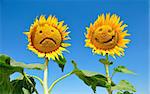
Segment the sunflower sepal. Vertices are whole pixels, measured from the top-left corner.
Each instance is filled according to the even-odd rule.
[[[67,61],[66,62],[66,58],[59,55],[58,54],[58,58],[55,57],[54,63],[55,61],[61,69],[63,73],[64,69],[64,68]]]
[[[114,63],[111,61],[106,60],[108,59],[103,58],[98,60],[100,61],[99,62],[103,64],[112,65]]]

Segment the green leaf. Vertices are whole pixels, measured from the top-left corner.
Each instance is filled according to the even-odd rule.
[[[99,59],[99,63],[100,61],[103,65],[104,64],[112,65],[114,63],[111,61],[109,61],[105,59]]]
[[[116,84],[118,85],[112,87],[112,90],[124,90],[129,91],[136,92],[136,90],[133,85],[129,83],[129,82],[125,80],[122,80],[118,83],[120,84]]]
[[[124,91],[123,94],[132,94],[134,93],[130,93],[129,91]]]
[[[97,86],[107,88],[109,87],[109,85],[107,81],[107,78],[103,75],[98,73],[85,70],[80,70],[77,68],[77,64],[73,61],[72,62],[74,66],[74,71],[75,75],[81,79],[85,84],[91,87],[94,93],[96,92],[96,88]],[[114,86],[115,84],[114,85],[113,81],[111,85]]]
[[[66,61],[65,57],[63,57],[59,55],[58,58],[59,58],[58,60],[56,57],[54,61],[58,64],[62,71],[63,73],[64,69],[65,66],[66,62]]]
[[[116,93],[118,94],[123,94],[123,93],[119,91],[119,92]]]
[[[11,90],[12,88],[11,84],[10,83],[10,79],[8,74],[0,74],[0,94],[12,94]],[[1,71],[1,70],[0,69],[0,71]]]
[[[11,81],[12,87],[13,85],[12,90],[12,94],[31,94],[35,92],[33,87],[32,84],[34,85],[34,88],[36,84],[33,78],[29,76],[28,77],[32,83],[33,84],[29,83],[29,81],[24,77],[22,77],[15,80]]]
[[[9,75],[15,72],[22,72],[23,70],[23,68],[15,66],[12,66],[13,63],[11,62],[11,58],[5,55],[1,55],[0,53],[0,68],[1,72],[0,70],[0,75],[4,75],[2,74],[8,75],[9,78]]]
[[[129,74],[136,74],[134,72],[128,69],[124,66],[119,66],[116,68],[114,68],[114,72],[117,72]]]
[[[36,65],[32,66],[21,63],[19,63],[14,60],[8,56],[6,55],[0,54],[0,90],[1,94],[27,94],[25,93],[21,93],[24,91],[19,90],[21,91],[13,91],[16,90],[20,89],[19,88],[19,86],[21,86],[21,83],[19,84],[16,82],[20,82],[22,81],[20,80],[15,80],[11,82],[10,81],[10,75],[16,72],[24,73],[23,72],[24,68],[28,68],[37,69]],[[30,94],[32,93],[30,85],[29,84],[27,88],[27,85],[24,83],[22,83],[23,86],[24,84],[24,88],[30,91]],[[33,80],[31,77],[30,79],[33,81]],[[18,88],[15,86],[18,85]],[[39,66],[40,68],[42,67],[40,66]],[[23,81],[25,80],[24,78]],[[12,89],[14,88],[14,90]]]
[[[10,74],[11,74],[17,71],[17,72],[21,72],[23,70],[15,67],[16,68],[12,68],[10,65],[10,57],[4,55],[0,55],[0,90],[1,94],[12,94],[11,89],[12,87],[10,83],[10,76],[9,78]]]
[[[121,91],[117,92],[117,94],[134,94],[129,92],[130,91],[119,92]]]
[[[16,62],[15,60],[8,56],[3,54],[0,54],[0,71],[1,69],[0,74],[5,73],[9,74],[9,75],[15,72],[19,72],[22,73],[24,68],[33,69],[44,70],[45,66],[44,64],[25,64],[20,62]]]
[[[108,61],[105,59],[100,59],[99,61],[104,64],[108,64]]]
[[[29,90],[28,90],[24,88],[22,88],[23,94],[30,94]]]
[[[25,68],[30,69],[44,70],[45,69],[45,65],[43,64],[27,64],[20,62],[16,62],[15,60],[11,59],[11,61],[10,61],[12,66],[17,67]]]

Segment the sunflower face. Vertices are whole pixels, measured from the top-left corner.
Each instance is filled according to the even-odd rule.
[[[36,53],[40,57],[48,57],[50,59],[51,57],[54,61],[56,57],[57,59],[59,54],[61,57],[62,55],[62,51],[64,51],[67,49],[63,48],[71,45],[67,43],[64,43],[64,40],[68,40],[69,39],[68,36],[69,32],[66,32],[67,28],[67,27],[65,24],[63,27],[63,20],[62,22],[58,22],[57,18],[55,17],[49,16],[47,20],[44,16],[42,16],[38,19],[40,20],[36,19],[33,25],[31,25],[30,30],[29,32],[25,32],[25,33],[28,37],[29,42],[28,49]]]
[[[116,15],[115,14],[111,16],[109,15],[111,14],[107,14],[105,18],[104,14],[103,13],[102,15],[98,17],[98,18],[92,26],[92,23],[88,29],[87,27],[86,42],[86,46],[92,48],[94,53],[105,55],[106,54],[112,55],[114,57],[115,54],[119,56],[123,55],[124,53],[124,49],[122,48],[125,48],[127,43],[131,40],[125,39],[124,38],[125,36],[129,36],[129,34],[127,34],[127,29],[125,32],[124,29],[127,25],[122,25],[122,22],[120,22],[120,18]]]
[[[33,32],[31,35],[31,39],[32,43],[36,49],[43,53],[49,53],[59,48],[62,41],[61,35],[59,31],[59,30],[56,29],[56,28],[49,26],[46,25],[42,27],[38,27],[36,32]]]
[[[116,32],[113,30],[112,29],[110,26],[103,26],[99,27],[95,32],[93,32],[91,41],[95,47],[99,48],[100,49],[107,49],[105,50],[113,48],[117,45],[118,38],[116,37],[118,37]]]

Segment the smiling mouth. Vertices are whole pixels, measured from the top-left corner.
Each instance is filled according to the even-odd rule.
[[[112,41],[113,40],[115,36],[112,36],[112,38],[102,43],[107,43]]]
[[[41,44],[46,40],[50,40],[54,42],[56,45],[56,41],[52,38],[47,37],[43,39],[40,43]]]
[[[116,36],[112,36],[112,38],[104,42],[101,42],[105,44],[111,42],[114,38]],[[96,38],[94,39],[98,42],[100,42],[98,38]]]

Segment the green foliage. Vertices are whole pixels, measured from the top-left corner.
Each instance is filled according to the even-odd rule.
[[[116,68],[114,68],[114,72],[117,72],[129,74],[136,74],[134,72],[128,69],[124,66],[119,66]]]
[[[108,88],[109,86],[109,85],[105,76],[101,74],[94,72],[84,70],[80,70],[77,68],[77,64],[73,61],[72,62],[74,66],[74,71],[75,75],[81,79],[85,84],[91,87],[95,94],[96,90],[96,86]],[[113,81],[111,85],[114,86],[115,84],[114,85]]]
[[[123,91],[121,90],[129,91],[136,92],[136,90],[132,84],[125,80],[122,80],[118,83],[120,84],[116,84],[118,85],[112,87],[112,90],[118,90]],[[125,93],[125,94],[129,94],[127,93]],[[123,93],[123,94],[124,94],[124,93]]]
[[[28,77],[32,83],[32,84],[30,83],[29,82],[25,77],[22,77],[18,79],[11,81],[12,87],[13,85],[12,90],[12,94],[31,94],[35,91],[32,85],[33,84],[34,86],[35,88],[35,84],[36,84],[33,78],[28,76]]]
[[[43,70],[45,69],[45,65],[43,64],[26,64],[19,62],[17,62],[10,57],[6,55],[0,54],[0,90],[1,94],[33,94],[34,92],[37,94],[38,94],[37,90],[35,88],[36,83],[32,77],[28,76],[24,73],[24,68],[31,69]],[[96,87],[102,87],[107,89],[107,90],[111,89],[111,91],[116,90],[118,90],[117,94],[134,94],[130,92],[136,92],[136,90],[133,85],[128,82],[129,81],[121,80],[117,85],[112,81],[107,79],[109,78],[104,75],[99,73],[98,73],[85,70],[80,70],[77,66],[77,65],[73,60],[72,63],[74,65],[74,69],[72,73],[74,74],[83,81],[86,85],[90,86],[94,93],[96,92]],[[123,66],[119,66],[115,68],[112,76],[116,73],[120,72],[121,73],[131,74],[135,74],[135,73]],[[59,59],[56,58],[55,61],[63,71],[66,63],[66,59],[63,57],[59,56]],[[15,79],[12,81],[10,81],[10,75],[16,72],[17,72],[18,72],[22,74],[23,76],[17,79]],[[99,61],[103,64],[108,66],[113,64],[113,62],[109,61],[107,56],[107,58],[105,59],[100,59]]]
[[[120,91],[116,93],[119,94],[134,94],[129,92],[130,91],[126,91],[122,92]]]
[[[11,65],[15,67],[15,66],[18,67],[19,67],[23,69],[25,68],[30,69],[43,70],[45,69],[45,65],[43,64],[27,64],[23,63],[14,61],[16,60],[11,59]]]
[[[32,77],[28,77],[32,83],[33,84],[30,83],[29,82],[25,77],[23,77],[16,79],[12,81],[10,81],[10,78],[8,74],[6,72],[6,75],[2,74],[0,74],[0,93],[3,94],[31,94],[36,91],[35,90],[34,88],[35,86],[35,82],[33,78]],[[32,86],[33,85],[34,85],[34,87]]]
[[[22,73],[23,71],[23,69],[19,67],[15,67],[11,66],[11,61],[10,63],[11,59],[11,58],[5,55],[0,55],[0,88],[1,94],[12,94],[12,90],[11,92],[12,86],[10,82],[10,75],[14,73],[14,72],[18,72]]]
[[[0,75],[0,94],[12,94],[11,91],[12,85],[11,87],[10,79],[8,74],[3,74],[5,73],[1,74]],[[1,71],[1,70],[0,69],[0,71]]]
[[[109,60],[102,58],[104,59],[99,59],[99,63],[100,62],[103,64],[112,65],[114,63],[111,61],[107,61]]]
[[[25,78],[13,80],[14,81],[10,81],[10,75],[16,72],[22,73],[23,75],[23,72],[24,68],[35,69],[41,69],[43,68],[42,64],[41,66],[36,64],[27,64],[29,65],[25,64],[16,62],[16,61],[9,57],[10,56],[0,54],[0,90],[1,94],[32,94],[34,91],[29,83]],[[34,79],[30,77],[29,80],[30,78],[31,82],[33,82],[34,87],[35,85]],[[23,93],[25,92],[29,91],[28,92],[30,93]]]
[[[124,91],[123,94],[132,94],[134,93],[130,93],[129,91]]]
[[[11,58],[5,55],[0,55],[0,68],[1,72],[0,70],[0,75],[4,74],[7,75],[5,74],[9,75],[15,72],[22,72],[23,70],[23,68],[15,66],[13,66],[14,62],[11,62]]]
[[[119,92],[116,93],[118,94],[123,94],[123,93],[119,91]]]
[[[58,65],[61,69],[63,73],[65,65],[67,61],[66,61],[65,57],[61,57],[59,54],[59,59],[55,58],[55,60],[54,60]]]
[[[1,69],[0,74],[4,73],[11,74],[15,72],[19,72],[22,73],[24,68],[33,69],[44,70],[45,66],[44,64],[26,64],[19,62],[17,62],[8,56],[6,55],[0,54],[0,71]]]

